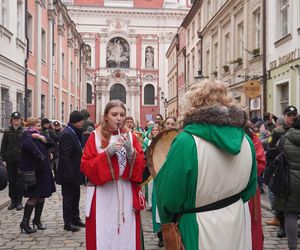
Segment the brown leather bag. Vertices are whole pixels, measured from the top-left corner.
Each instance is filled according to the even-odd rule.
[[[185,248],[182,242],[181,236],[180,232],[178,228],[178,223],[169,223],[165,224],[162,224],[162,233],[164,242],[165,250],[185,250]]]

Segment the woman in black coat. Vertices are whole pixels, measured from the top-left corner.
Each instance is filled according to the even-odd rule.
[[[45,198],[50,197],[55,190],[54,179],[51,170],[49,156],[49,148],[54,144],[53,140],[46,136],[41,135],[41,120],[37,118],[29,118],[26,120],[28,128],[23,134],[21,142],[23,150],[21,159],[20,170],[25,171],[35,170],[36,181],[36,185],[25,190],[24,197],[28,197],[24,210],[23,220],[20,225],[21,232],[25,231],[28,234],[36,232],[35,227],[36,225],[38,229],[42,230],[46,229],[41,223],[41,215],[43,210]],[[33,221],[33,230],[29,225],[29,221],[34,207],[35,209],[35,215]]]

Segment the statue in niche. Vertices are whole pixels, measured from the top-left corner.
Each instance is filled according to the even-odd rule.
[[[118,37],[110,40],[107,46],[107,67],[110,68],[129,68],[129,61],[130,57],[129,54],[129,45],[126,40],[120,37]]]
[[[154,68],[154,49],[152,47],[148,47],[146,48],[145,57],[145,68]]]
[[[85,47],[85,53],[86,51],[85,58],[86,62],[88,67],[91,67],[91,49],[90,45],[86,44]]]

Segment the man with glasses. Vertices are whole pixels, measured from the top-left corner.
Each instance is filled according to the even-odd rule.
[[[297,109],[296,107],[291,105],[292,106],[287,106],[284,110],[284,123],[278,127],[274,129],[270,137],[269,142],[269,150],[271,153],[272,149],[275,153],[276,151],[276,145],[277,143],[280,139],[293,125],[293,119],[296,117],[297,113]],[[267,225],[271,225],[276,226],[278,225],[278,219],[280,228],[277,234],[277,237],[281,238],[286,237],[285,227],[284,212],[283,214],[284,206],[284,200],[280,197],[276,197],[269,189],[269,196],[272,208],[272,209],[276,211],[276,217],[271,220],[266,222]],[[277,155],[268,154],[268,151],[267,153],[267,161],[268,163],[272,161],[276,156]],[[268,157],[268,155],[273,155],[271,156],[273,157]]]

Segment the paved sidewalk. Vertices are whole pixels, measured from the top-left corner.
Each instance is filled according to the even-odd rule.
[[[6,207],[0,210],[0,250],[30,249],[69,250],[82,250],[86,248],[85,239],[85,229],[81,229],[80,232],[73,233],[65,231],[63,229],[62,208],[61,210],[62,199],[59,185],[58,187],[58,191],[50,198],[46,200],[44,213],[42,217],[43,222],[48,228],[44,231],[39,231],[36,233],[29,235],[20,233],[19,225],[24,211],[15,211],[17,210],[8,211]],[[264,223],[274,215],[268,210],[268,200],[266,195],[262,195],[262,216],[264,236],[264,250],[285,250],[287,247],[287,238],[281,239],[276,237],[278,227],[268,226]],[[144,235],[145,247],[146,250],[154,250],[165,249],[157,247],[158,240],[152,231],[151,211],[147,210],[142,212],[142,219]],[[84,187],[80,205],[82,219],[83,217],[84,194]],[[4,193],[0,192],[1,196],[0,203],[3,201]],[[300,242],[298,245],[298,249],[300,249]]]

